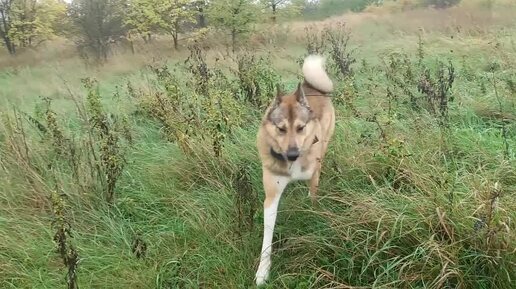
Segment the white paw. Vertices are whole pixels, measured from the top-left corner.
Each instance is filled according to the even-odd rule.
[[[270,267],[270,262],[264,262],[264,264],[259,264],[263,266],[259,266],[255,279],[256,279],[256,285],[259,286],[264,285],[266,281],[268,278],[269,272],[268,268]]]
[[[262,276],[256,276],[256,285],[259,286],[265,285],[266,277]]]

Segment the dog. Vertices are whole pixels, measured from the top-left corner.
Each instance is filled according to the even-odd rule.
[[[309,180],[309,195],[314,203],[318,188],[322,161],[334,132],[335,126],[335,111],[331,99],[328,94],[333,91],[333,83],[325,69],[325,59],[318,55],[310,55],[304,59],[302,70],[304,81],[299,83],[296,90],[289,94],[284,94],[278,89],[277,96],[273,102],[267,109],[257,133],[257,143],[258,153],[262,164],[263,184],[265,194],[264,209],[264,230],[262,247],[259,266],[255,278],[257,286],[264,284],[268,278],[271,265],[272,242],[279,201],[284,190],[291,181]]]

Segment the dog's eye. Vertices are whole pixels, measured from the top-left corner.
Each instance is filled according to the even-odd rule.
[[[287,131],[285,127],[277,127],[280,133],[286,133],[286,131]]]
[[[303,131],[305,127],[306,126],[298,126],[297,128],[297,132],[299,132],[299,133]]]

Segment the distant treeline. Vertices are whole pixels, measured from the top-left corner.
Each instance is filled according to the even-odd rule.
[[[316,0],[310,1],[310,0],[305,3],[305,8],[303,12],[303,17],[313,19],[319,19],[339,15],[349,11],[354,12],[360,12],[371,6],[381,6],[387,3],[392,4],[396,4],[403,6],[415,8],[418,7],[427,7],[431,6],[437,8],[447,8],[457,4],[462,0]]]
[[[172,40],[171,46],[177,49],[184,39],[202,39],[208,31],[215,30],[223,33],[226,37],[225,41],[231,45],[234,50],[238,43],[263,23],[275,23],[292,19],[319,19],[344,13],[348,11],[359,12],[372,5],[381,6],[389,2],[415,6],[427,6],[432,5],[439,8],[446,8],[459,2],[461,0],[73,0],[69,3],[62,0],[0,0],[0,42],[9,54],[15,55],[19,49],[34,48],[48,40],[57,36],[64,37],[74,42],[82,55],[104,61],[108,56],[111,43],[119,42],[129,43],[131,47],[134,39],[141,39],[145,42],[151,42],[154,35],[169,35]]]

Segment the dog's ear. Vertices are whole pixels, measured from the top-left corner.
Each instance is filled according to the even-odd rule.
[[[295,93],[297,102],[304,106],[308,107],[308,104],[304,90],[301,81],[298,85],[298,87]]]
[[[276,96],[273,103],[268,115],[267,114],[267,119],[270,121],[274,122],[273,115],[278,115],[278,113],[277,109],[280,105],[281,104],[281,100],[284,94],[282,90],[281,91],[281,86],[278,84],[276,84]]]
[[[284,94],[282,88],[280,84],[278,84],[280,83],[276,84],[276,96],[280,96]]]
[[[279,106],[282,100],[283,92],[280,85],[281,84],[277,84],[276,87],[276,95],[275,100],[273,106],[274,107],[275,107]]]

